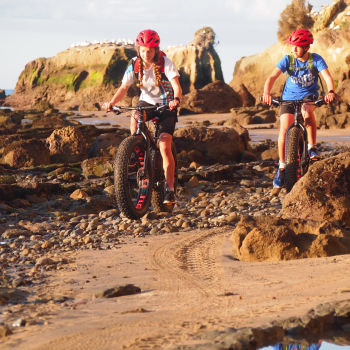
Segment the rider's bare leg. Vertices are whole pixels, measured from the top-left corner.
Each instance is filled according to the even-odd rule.
[[[302,107],[302,114],[305,122],[306,132],[307,130],[308,141],[310,145],[315,145],[316,143],[316,135],[317,131],[316,120],[314,113],[316,106],[311,104],[304,103]]]
[[[172,135],[171,135],[167,133],[161,133],[159,139],[159,148],[162,156],[163,162],[163,168],[164,170],[166,183],[168,188],[172,190],[174,189],[174,182],[175,166],[175,162],[172,151]]]
[[[130,130],[132,135],[136,132],[137,128],[137,122],[138,116],[140,112],[139,111],[135,111],[132,113],[130,125]],[[145,121],[145,116],[144,119]]]
[[[278,141],[278,149],[279,161],[283,163],[285,163],[285,145],[286,133],[289,127],[293,122],[294,118],[294,116],[295,115],[286,113],[281,115],[280,120],[280,127]]]

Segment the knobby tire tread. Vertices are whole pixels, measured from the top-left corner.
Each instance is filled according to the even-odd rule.
[[[293,127],[289,132],[286,142],[286,159],[285,180],[285,184],[287,192],[290,192],[294,185],[298,180],[298,168],[301,172],[301,155],[299,155],[299,147],[303,142],[304,135],[301,129],[297,127]]]
[[[145,215],[150,205],[153,185],[153,177],[150,165],[150,158],[144,166],[148,166],[149,175],[149,190],[143,206],[141,209],[137,209],[133,204],[131,200],[129,190],[128,169],[129,159],[134,149],[138,146],[145,150],[145,143],[142,137],[138,136],[130,136],[123,140],[118,149],[114,164],[114,182],[116,199],[119,210],[126,216],[131,219],[138,219]]]

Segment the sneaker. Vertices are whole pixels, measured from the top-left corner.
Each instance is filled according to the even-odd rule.
[[[310,159],[313,160],[319,160],[320,158],[320,156],[316,148],[312,147],[314,148],[312,148],[308,151]]]
[[[166,204],[174,204],[176,200],[174,191],[168,190],[166,190],[163,203]]]
[[[273,181],[273,187],[278,188],[279,188],[283,187],[285,180],[285,169],[282,169],[280,168],[278,169]]]

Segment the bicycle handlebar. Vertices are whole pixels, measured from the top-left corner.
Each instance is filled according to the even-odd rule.
[[[147,110],[153,110],[156,112],[160,112],[169,109],[169,105],[167,104],[163,105],[157,106],[140,106],[136,107],[118,106],[112,106],[111,109],[114,113],[118,115],[122,113],[122,110],[136,110],[142,112],[140,111]]]
[[[314,101],[310,100],[283,100],[280,98],[272,98],[272,106],[273,104],[276,108],[284,103],[292,103],[297,105],[305,103],[312,103],[319,107],[325,104],[327,104],[326,103],[323,97]]]

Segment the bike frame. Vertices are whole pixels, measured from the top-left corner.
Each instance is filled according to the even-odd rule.
[[[168,105],[164,105],[157,107],[158,106],[131,107],[127,107],[113,106],[112,109],[116,114],[120,114],[122,110],[133,110],[138,111],[137,124],[136,132],[132,136],[142,135],[146,145],[146,150],[144,162],[147,164],[148,159],[150,156],[150,150],[153,149],[157,150],[159,146],[157,146],[159,138],[159,118],[156,114],[157,111],[162,111],[168,108]],[[146,124],[146,110],[154,110],[154,117],[150,120],[154,123],[155,129],[153,135],[151,133]],[[148,167],[144,167],[144,172],[141,177],[148,175],[146,172]]]

